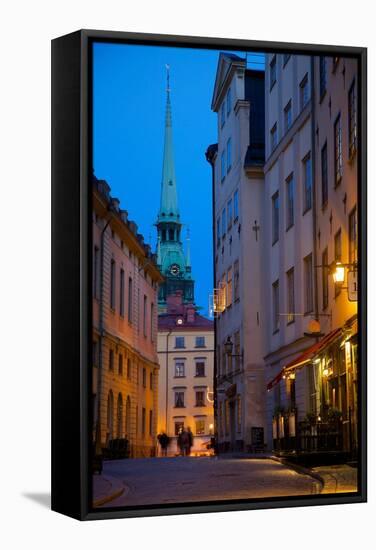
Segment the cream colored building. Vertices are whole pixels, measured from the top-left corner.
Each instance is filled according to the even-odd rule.
[[[194,436],[193,441],[192,454],[208,453],[207,446],[214,431],[213,396],[214,329],[213,322],[199,315],[193,304],[184,305],[181,290],[174,295],[167,296],[167,311],[158,316],[158,354],[160,367],[159,384],[158,417],[158,434],[164,432],[171,438],[167,453],[173,456],[179,453],[177,445],[177,438],[180,431],[184,428],[190,427]]]
[[[128,213],[120,208],[120,202],[110,196],[110,188],[106,181],[93,178],[93,331],[92,340],[93,378],[93,435],[97,450],[101,447],[106,455],[121,440],[127,440],[130,457],[153,456],[156,450],[156,436],[158,403],[157,309],[158,301],[158,285],[163,279],[150,248],[137,231],[137,225],[128,218]]]
[[[291,130],[284,136],[279,136],[274,154],[269,131],[269,156],[265,169],[265,182],[270,187],[269,200],[273,200],[273,193],[282,191],[279,231],[282,236],[277,243],[278,259],[273,260],[274,251],[269,255],[271,300],[271,350],[266,358],[269,364],[268,387],[268,422],[274,448],[281,451],[320,452],[328,450],[353,454],[357,446],[357,153],[357,68],[355,60],[339,58],[291,56],[286,62],[283,56],[268,56],[266,98],[268,127],[272,130],[275,119],[278,126],[284,118],[283,109],[291,94],[293,107],[297,97],[300,107],[293,113]],[[288,209],[285,198],[287,178],[292,169],[296,180],[295,232],[290,243],[284,218]],[[294,269],[294,299],[295,319],[283,316],[293,308],[288,307],[288,284],[285,278],[291,265]],[[311,208],[306,213],[302,207],[307,196],[305,161],[311,158]],[[316,319],[315,337],[304,337],[309,331],[309,319]],[[279,299],[277,303],[273,283],[279,279]],[[333,273],[343,276],[343,282],[334,282]],[[302,92],[306,77],[308,82],[308,95]],[[273,88],[280,95],[278,100],[272,98]],[[273,169],[273,156],[280,170]],[[302,97],[307,97],[306,107],[302,105]],[[306,261],[312,253],[312,263]],[[274,74],[275,84],[270,84]]]
[[[315,318],[316,289],[314,282],[315,249],[314,244],[314,217],[312,167],[313,162],[312,141],[312,99],[311,56],[268,54],[266,58],[265,91],[266,157],[265,168],[265,220],[263,237],[264,249],[264,286],[263,290],[265,307],[265,370],[267,381],[271,380],[298,354],[315,342],[306,336],[311,320]],[[307,393],[304,389],[304,380],[301,385],[292,377],[276,385],[268,393],[268,447],[272,448],[272,419],[282,411],[298,411],[304,416],[308,407]],[[306,372],[299,372],[298,377],[304,377]]]
[[[215,276],[216,282],[215,299],[216,327],[217,429],[218,451],[245,451],[252,445],[254,429],[266,433],[264,363],[263,359],[262,298],[260,291],[264,275],[262,271],[262,245],[260,231],[263,206],[264,178],[263,168],[264,158],[264,71],[247,69],[246,59],[233,54],[221,53],[219,57],[211,109],[218,115],[218,139],[217,152],[213,154],[206,153],[213,170],[214,216],[215,232]],[[226,354],[225,344],[229,338],[233,345],[232,358]]]

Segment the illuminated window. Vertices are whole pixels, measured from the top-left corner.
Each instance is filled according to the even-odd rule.
[[[195,425],[196,436],[197,435],[204,435],[205,433],[205,420],[203,420],[199,419],[201,420],[196,420]]]

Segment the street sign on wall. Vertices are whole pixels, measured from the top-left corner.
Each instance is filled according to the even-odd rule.
[[[348,292],[348,297],[349,301],[357,301],[358,299],[358,276],[357,271],[349,271],[348,274],[348,286],[347,284]]]

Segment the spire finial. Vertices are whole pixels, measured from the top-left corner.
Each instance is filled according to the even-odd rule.
[[[170,66],[171,65],[167,64],[164,66],[166,67],[167,79],[167,86],[166,90],[169,95],[170,91]]]

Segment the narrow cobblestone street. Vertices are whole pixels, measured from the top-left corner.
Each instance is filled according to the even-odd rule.
[[[177,458],[165,458],[122,460],[111,461],[104,464],[103,476],[116,481],[125,488],[121,496],[103,506],[127,506],[184,502],[285,496],[317,494],[321,488],[320,483],[308,475],[303,475],[271,459],[256,459],[175,457]]]

